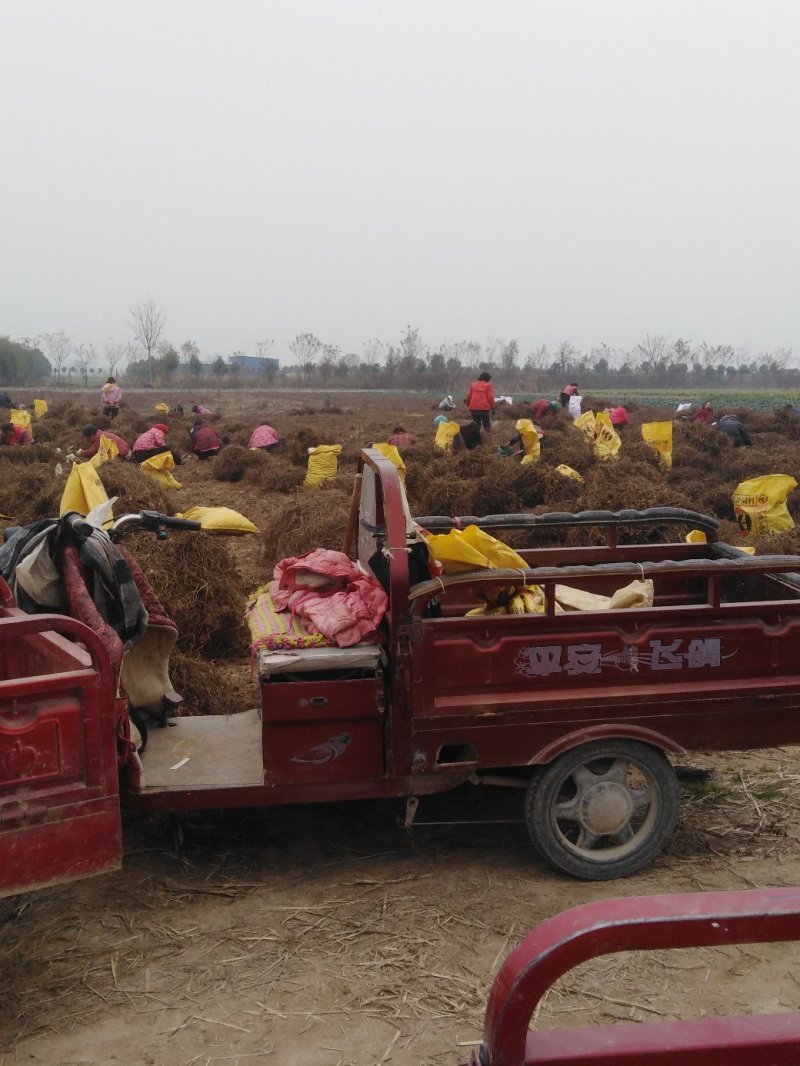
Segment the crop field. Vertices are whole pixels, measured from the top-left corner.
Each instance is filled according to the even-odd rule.
[[[610,896],[800,884],[800,747],[710,756],[693,752],[692,762],[714,771],[709,781],[685,786],[681,821],[671,847],[648,870],[619,882],[584,884],[554,873],[530,848],[516,795],[492,796],[472,788],[421,802],[419,828],[402,829],[398,804],[378,802],[124,819],[125,859],[120,872],[0,902],[0,1064],[278,1065],[283,1066],[457,1066],[480,1038],[486,996],[499,963],[535,923],[566,907]],[[131,463],[108,462],[99,473],[118,515],[148,507],[175,514],[195,505],[228,505],[255,522],[260,534],[236,538],[174,533],[164,543],[143,532],[125,540],[181,631],[171,669],[187,713],[229,713],[258,704],[242,616],[247,595],[270,579],[275,562],[318,546],[341,547],[359,450],[403,425],[418,441],[403,451],[410,508],[415,515],[566,511],[678,506],[717,516],[725,541],[742,542],[730,498],[739,481],[765,474],[799,475],[800,417],[784,406],[796,397],[780,393],[707,393],[717,411],[741,414],[754,445],[735,449],[723,433],[675,419],[672,469],[666,469],[640,436],[643,422],[674,419],[678,390],[625,392],[632,414],[617,462],[600,462],[564,411],[547,416],[541,462],[527,466],[495,453],[529,412],[520,405],[499,408],[490,443],[459,457],[434,453],[434,397],[408,394],[228,391],[205,395],[214,423],[230,442],[216,459],[176,467],[181,489],[164,490]],[[797,1008],[796,948],[779,945],[614,956],[583,966],[553,988],[536,1016],[539,1027]],[[0,448],[0,527],[57,515],[65,478],[55,466],[79,444],[82,425],[105,425],[92,393],[50,391],[48,415],[35,423],[32,448]],[[157,420],[170,424],[169,444],[185,453],[192,400],[185,392],[128,392],[113,430],[130,440]],[[342,444],[339,474],[317,491],[301,488],[310,444]],[[758,553],[800,553],[799,527],[750,539]],[[267,421],[287,440],[282,451],[270,455],[247,450],[250,431]],[[185,415],[155,415],[153,403],[184,404]],[[800,522],[800,491],[787,498],[789,513]],[[559,475],[559,463],[580,472],[583,483]],[[583,409],[602,409],[604,397],[586,396]],[[507,539],[516,547],[535,543],[517,532]]]

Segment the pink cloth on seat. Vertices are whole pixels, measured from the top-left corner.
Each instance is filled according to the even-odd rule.
[[[280,610],[288,610],[301,616],[308,626],[341,647],[353,646],[377,629],[389,604],[386,594],[376,578],[366,574],[342,552],[325,549],[315,549],[304,555],[283,560],[276,565],[269,591],[275,605]]]

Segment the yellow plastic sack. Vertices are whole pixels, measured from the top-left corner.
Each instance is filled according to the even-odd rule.
[[[519,419],[515,424],[515,428],[522,438],[522,442],[525,453],[521,461],[521,465],[527,465],[536,462],[540,459],[541,451],[540,439],[532,420],[528,419]]]
[[[669,470],[672,465],[673,430],[672,422],[665,421],[642,424],[641,431],[643,440],[652,448],[658,452],[664,466]]]
[[[34,415],[37,419],[44,416],[48,411],[48,404],[46,400],[42,399],[34,399]]]
[[[153,478],[165,488],[182,488],[181,483],[177,481],[171,472],[175,465],[172,453],[168,451],[149,458],[140,464],[141,471]]]
[[[597,414],[595,421],[595,437],[593,445],[595,459],[606,461],[617,459],[621,448],[621,440],[610,420],[609,413],[604,411]]]
[[[685,535],[685,543],[707,543],[707,536],[705,532],[698,530],[691,530]],[[755,554],[755,546],[738,546],[738,550],[751,555]]]
[[[108,496],[95,468],[91,463],[74,463],[66,482],[60,504],[59,514],[62,516],[71,511],[76,511],[85,516],[95,507],[108,501]]]
[[[590,443],[594,444],[595,434],[595,414],[591,411],[586,411],[573,421],[573,426],[584,434]]]
[[[460,423],[453,421],[447,421],[439,424],[437,428],[434,444],[435,448],[445,452],[451,452],[453,447],[453,441],[460,431]]]
[[[744,481],[737,486],[732,495],[732,501],[736,519],[743,536],[760,535],[769,532],[785,531],[794,527],[794,522],[789,513],[785,502],[788,494],[797,487],[797,481],[789,475],[767,475]]]
[[[170,410],[169,405],[163,402],[158,403],[154,404],[154,410],[158,413],[168,414]]]
[[[372,448],[377,450],[391,461],[397,467],[401,481],[405,481],[406,467],[397,447],[387,443],[373,443]]]
[[[302,486],[307,489],[319,487],[327,480],[336,476],[338,468],[338,458],[343,446],[338,445],[322,445],[309,450],[307,473]]]
[[[248,519],[235,510],[225,507],[209,507],[195,506],[176,516],[176,517],[199,522],[203,530],[233,534],[259,533],[258,528]]]
[[[556,467],[556,471],[561,475],[577,481],[581,483],[585,483],[585,480],[581,474],[566,464],[560,464]]]
[[[31,416],[29,412],[25,410],[11,408],[9,421],[14,425],[24,428],[28,433],[32,433],[32,429]]]
[[[526,562],[512,549],[474,524],[462,529],[451,529],[445,534],[428,534],[425,538],[432,556],[442,565],[445,573],[459,573],[475,569],[510,568],[519,569],[526,568]]]
[[[97,468],[106,462],[115,459],[119,454],[119,449],[115,441],[101,433],[98,450],[95,454],[89,461],[91,465]]]

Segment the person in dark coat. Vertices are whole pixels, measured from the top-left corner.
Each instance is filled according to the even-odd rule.
[[[736,447],[752,445],[752,441],[742,421],[737,416],[730,414],[722,416],[717,422],[712,424],[714,428],[730,437]]]

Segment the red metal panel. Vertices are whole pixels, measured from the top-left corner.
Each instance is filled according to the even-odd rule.
[[[349,721],[339,719],[326,722],[299,722],[295,725],[283,724],[264,727],[263,734],[265,781],[268,785],[284,783],[317,783],[377,778],[383,771],[383,720],[354,719]],[[339,798],[349,798],[346,789]]]
[[[72,881],[116,869],[120,866],[122,845],[118,797],[113,795],[103,799],[79,803],[77,813],[70,814],[67,809],[56,812],[29,806],[20,819],[24,824],[16,830],[6,817],[12,812],[0,805],[0,896]],[[55,812],[58,819],[36,824],[36,818],[51,818]]]
[[[261,685],[262,717],[265,723],[285,722],[292,724],[302,721],[332,721],[376,716],[381,713],[383,705],[383,682],[374,678],[348,680],[280,682],[270,681]]]
[[[0,645],[3,649],[0,677],[0,895],[98,873],[118,866],[122,857],[118,794],[115,705],[111,665],[102,643],[91,629],[72,619],[51,615],[28,616],[14,608],[0,608]],[[68,638],[82,642],[70,657]],[[87,667],[87,648],[92,666]]]
[[[605,900],[569,910],[539,925],[507,959],[493,983],[486,1014],[483,1048],[472,1056],[473,1066],[564,1066],[668,1063],[695,1066],[702,1064],[786,1064],[800,1062],[800,1014],[599,1027],[528,1033],[528,1024],[538,1002],[557,979],[588,959],[621,951],[667,949],[800,939],[800,888],[718,893],[701,893]]]

